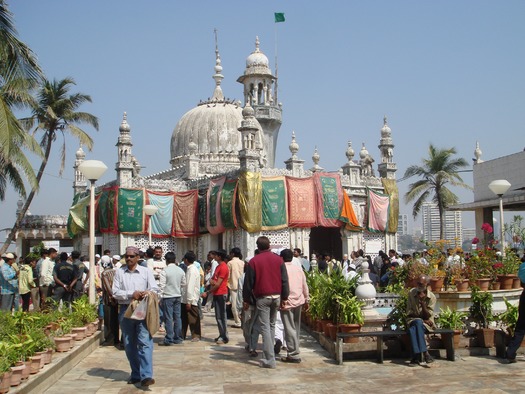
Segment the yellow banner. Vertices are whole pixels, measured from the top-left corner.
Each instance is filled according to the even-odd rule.
[[[388,227],[387,232],[392,233],[396,233],[398,226],[399,204],[399,194],[396,179],[391,179],[381,178],[385,193],[389,195],[390,201],[390,205],[388,223]]]
[[[262,183],[261,174],[247,171],[240,174],[238,186],[238,198],[240,210],[240,223],[242,228],[249,232],[256,232],[261,230],[262,222]]]

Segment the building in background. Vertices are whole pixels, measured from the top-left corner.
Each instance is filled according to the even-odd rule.
[[[440,219],[437,204],[431,202],[427,202],[422,204],[421,210],[422,222],[423,239],[427,241],[438,241],[440,238]],[[447,211],[445,214],[445,220],[444,239],[450,242],[452,246],[460,246],[462,239],[462,219],[460,211]]]
[[[472,241],[473,238],[476,237],[476,228],[463,228],[463,241]]]
[[[408,235],[409,234],[408,229],[408,215],[406,214],[399,214],[398,217],[398,225],[397,232],[398,236]]]

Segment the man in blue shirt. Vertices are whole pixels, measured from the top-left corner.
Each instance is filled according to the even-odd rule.
[[[5,263],[1,266],[0,275],[1,301],[1,305],[0,309],[4,311],[11,311],[14,303],[15,297],[18,297],[19,291],[18,282],[18,278],[19,272],[12,267],[15,261],[15,256],[11,253],[7,253],[4,258]]]
[[[154,384],[153,373],[153,339],[147,327],[145,320],[137,320],[124,317],[125,312],[132,300],[141,300],[151,292],[158,293],[159,289],[153,275],[152,271],[138,264],[139,258],[139,249],[133,246],[126,247],[125,260],[127,265],[116,270],[112,288],[113,297],[116,299],[119,305],[119,320],[123,336],[125,352],[131,367],[131,375],[127,384],[134,384],[141,383],[141,386],[146,387]]]

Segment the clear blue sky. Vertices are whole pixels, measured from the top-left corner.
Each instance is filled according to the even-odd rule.
[[[246,57],[253,51],[256,34],[260,37],[261,47],[274,68],[276,37],[279,59],[279,99],[283,104],[283,124],[280,132],[276,163],[280,167],[291,156],[288,147],[294,129],[300,146],[299,156],[311,167],[314,148],[318,147],[321,167],[333,171],[344,165],[347,141],[351,140],[357,155],[363,141],[378,164],[379,158],[378,146],[384,114],[388,117],[395,146],[394,155],[400,179],[408,165],[421,163],[430,142],[441,148],[456,147],[459,155],[471,163],[475,142],[479,140],[485,160],[517,152],[524,148],[525,68],[524,23],[525,1],[341,1],[319,2],[278,1],[257,2],[233,1],[165,1],[149,2],[130,0],[51,1],[25,0],[9,2],[20,36],[36,53],[48,79],[72,77],[77,81],[77,91],[92,95],[93,103],[81,108],[100,117],[100,132],[91,131],[96,145],[86,158],[103,160],[110,169],[101,181],[113,180],[117,156],[115,146],[123,111],[127,111],[134,144],[134,154],[144,167],[143,174],[149,174],[169,168],[171,134],[181,116],[213,93],[214,28],[218,29],[224,79],[222,86],[226,97],[242,99],[242,86],[234,81],[243,73]],[[29,210],[34,214],[66,214],[72,198],[73,160],[78,144],[67,138],[67,168],[62,179],[58,178],[59,137],[38,196]],[[0,228],[12,226],[17,197],[11,189],[1,211]],[[273,12],[285,12],[286,23],[274,24]],[[472,201],[472,192],[455,190],[463,202]],[[464,226],[473,226],[472,216],[464,215]],[[405,193],[409,180],[400,183],[400,193]],[[472,183],[472,173],[464,173],[464,181]],[[411,208],[402,204],[401,213],[411,213]]]

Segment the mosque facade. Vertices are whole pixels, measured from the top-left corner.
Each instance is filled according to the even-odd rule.
[[[149,225],[153,231],[153,244],[175,252],[179,258],[188,250],[194,250],[201,259],[212,249],[238,247],[248,256],[254,253],[256,237],[266,235],[274,248],[300,248],[305,255],[327,252],[339,259],[344,254],[361,248],[373,256],[379,251],[396,247],[398,202],[392,133],[385,116],[379,136],[379,160],[377,166],[364,144],[356,155],[350,140],[344,152],[347,161],[341,168],[328,172],[319,165],[320,158],[316,148],[312,156],[313,166],[308,170],[300,156],[299,136],[292,132],[289,144],[290,156],[283,167],[276,166],[275,155],[282,118],[283,106],[278,100],[278,78],[272,73],[268,59],[261,49],[257,37],[254,51],[247,57],[245,71],[237,80],[243,87],[243,102],[225,98],[221,86],[223,78],[220,54],[216,46],[213,94],[181,117],[171,136],[169,168],[159,173],[143,175],[132,141],[132,130],[124,113],[116,144],[117,156],[115,180],[98,187],[99,197],[97,248],[119,253],[128,245],[147,248]],[[76,153],[74,191],[79,195],[87,190],[87,182],[78,167],[86,157],[81,147]],[[301,223],[301,212],[310,213],[307,205],[301,205],[302,197],[316,204],[317,218]],[[285,190],[284,199],[267,202],[266,190],[272,190],[271,186]],[[75,234],[76,246],[87,253],[88,232],[80,231]],[[137,215],[138,228],[123,228],[119,220],[126,221],[126,208],[129,216]],[[162,208],[150,218],[142,212],[143,204],[152,204]],[[284,219],[277,223],[269,223],[265,209],[275,213],[282,212]],[[231,221],[222,217],[221,209],[228,205]],[[379,220],[379,227],[372,216],[388,215],[388,222]],[[328,218],[329,204],[336,205],[336,215]],[[387,206],[371,200],[377,197],[387,201]],[[143,193],[136,200],[130,195],[134,192]]]

